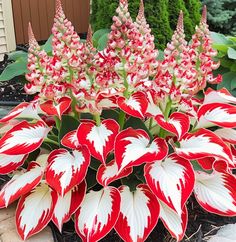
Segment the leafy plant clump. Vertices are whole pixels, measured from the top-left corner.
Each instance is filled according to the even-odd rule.
[[[74,217],[76,231],[83,241],[99,241],[114,228],[124,241],[145,241],[160,219],[171,235],[179,241],[183,238],[188,221],[188,212],[185,204],[192,193],[198,202],[206,211],[224,216],[236,216],[236,179],[232,172],[235,167],[235,155],[236,99],[224,88],[217,91],[211,89],[205,90],[207,83],[220,83],[221,76],[214,77],[212,72],[220,66],[213,59],[218,53],[213,49],[206,19],[206,8],[190,44],[185,39],[183,23],[183,12],[180,13],[176,30],[164,52],[164,60],[157,61],[158,52],[155,48],[153,36],[144,16],[144,8],[142,0],[135,23],[130,17],[127,0],[120,0],[105,50],[99,51],[92,45],[92,34],[90,29],[86,43],[81,43],[70,21],[66,19],[60,1],[57,0],[56,14],[52,32],[52,55],[48,55],[38,44],[29,25],[29,46],[27,82],[25,89],[27,93],[38,95],[31,103],[22,103],[0,120],[0,174],[10,174],[11,178],[0,191],[0,207],[3,208],[19,199],[16,211],[16,225],[18,233],[24,240],[40,231],[52,220],[61,232],[63,224]],[[204,95],[203,99],[198,97],[199,92]]]

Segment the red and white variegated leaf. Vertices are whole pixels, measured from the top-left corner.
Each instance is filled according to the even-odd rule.
[[[221,88],[223,89],[217,90],[217,91],[210,88],[205,92],[204,104],[215,103],[232,103],[236,104],[236,98],[233,96],[231,94],[226,88]]]
[[[158,201],[154,194],[150,190],[147,185],[142,184],[138,185],[135,192],[130,191],[129,187],[125,186],[121,186],[119,189],[121,194],[121,205],[120,214],[115,226],[115,229],[119,235],[124,241],[129,242],[138,242],[145,241],[153,229],[156,225],[159,217],[160,210]]]
[[[18,120],[13,120],[15,119],[11,120],[7,122],[3,123],[5,124],[0,124],[0,136],[2,136],[12,128],[19,123],[21,122]]]
[[[96,100],[97,104],[97,107],[101,109],[105,109],[116,108],[118,107],[117,102],[117,97],[114,95],[109,95],[105,93],[99,93],[99,94]]]
[[[232,144],[236,145],[236,131],[235,129],[227,128],[220,128],[222,129],[218,129],[215,131],[213,132],[223,140],[230,143],[231,144]]]
[[[217,157],[226,161],[231,165],[234,166],[233,157],[233,156],[229,147],[216,135],[212,132],[208,130],[204,129],[200,129],[200,130],[194,133],[190,133],[185,135],[181,141],[179,142],[180,146],[179,148],[175,148],[177,154],[182,157],[190,160],[202,158],[207,157]]]
[[[0,174],[7,174],[15,170],[23,164],[27,157],[27,155],[10,155],[0,154]]]
[[[195,177],[194,175],[194,171],[190,162],[180,157],[175,154],[172,154],[163,161],[165,162],[159,161],[150,164],[146,164],[145,169],[145,178],[150,188],[155,195],[161,200],[167,204],[170,208],[174,210],[180,215],[181,215],[183,207],[193,190]]]
[[[152,94],[151,92],[147,92],[148,108],[147,106],[146,115],[144,116],[151,117],[156,117],[158,115],[162,115],[162,113],[159,107],[157,107],[159,106],[155,104],[153,99]]]
[[[144,130],[138,129],[136,130],[132,128],[127,129],[122,131],[117,135],[115,142],[115,159],[118,166],[119,170],[121,170],[128,167],[137,166],[147,162],[152,162],[156,160],[161,160],[165,158],[168,152],[168,147],[166,142],[164,139],[158,138],[154,139],[150,145],[150,139],[148,135]]]
[[[111,187],[106,187],[99,191],[91,191],[87,194],[86,194],[85,198],[80,207],[75,214],[75,227],[76,231],[83,241],[95,242],[98,241],[108,234],[114,226],[118,218],[120,212],[120,208],[121,198],[118,189]]]
[[[236,216],[236,187],[235,189],[236,180],[234,176],[230,174],[224,173],[216,172],[209,174],[202,172],[198,172],[196,175],[196,181],[194,191],[195,196],[198,202],[203,208],[209,212],[214,213],[221,215],[228,216]]]
[[[96,125],[90,122],[87,122],[81,123],[77,131],[77,136],[80,144],[87,145],[88,148],[92,156],[99,160],[104,164],[105,164],[106,159],[109,152],[113,150],[114,146],[114,142],[117,135],[119,131],[119,126],[118,124],[115,120],[109,119],[102,121],[100,126],[96,126]]]
[[[23,121],[15,126],[4,135],[0,140],[0,153],[8,155],[21,155],[30,153],[38,148],[42,143],[44,139],[47,135],[50,129],[50,128],[46,126],[44,122],[40,121],[36,121],[38,122],[34,124],[31,124],[26,121]]]
[[[40,118],[38,114],[37,108],[37,104],[34,102],[31,103],[23,102],[10,111],[6,116],[1,119],[0,118],[0,123],[4,123],[9,121],[15,118],[24,118],[35,119],[39,120]]]
[[[29,192],[40,183],[41,179],[43,175],[43,170],[38,164],[34,163],[31,165],[31,169],[24,173],[16,173],[9,182],[7,182],[1,190],[0,193],[0,207],[6,207],[10,204],[15,201],[21,196]]]
[[[87,147],[84,146],[79,149],[75,150],[71,153],[65,149],[61,149],[55,150],[51,152],[48,158],[48,166],[45,173],[46,180],[48,184],[52,187],[62,196],[70,190],[76,185],[82,182],[86,175],[88,167],[90,163],[90,155]]]
[[[76,186],[65,194],[64,197],[58,195],[58,200],[57,200],[53,214],[52,220],[54,223],[58,228],[60,232],[62,231],[62,227],[65,222],[69,221],[71,217],[79,207],[84,198],[86,191],[86,184],[83,180],[83,182]]]
[[[105,165],[103,164],[100,165],[97,172],[97,181],[104,187],[108,185],[112,182],[119,179],[127,176],[131,174],[133,170],[132,167],[126,168],[122,170],[119,173],[117,162],[116,164],[115,160],[112,160],[112,161]]]
[[[190,125],[190,121],[189,117],[185,114],[178,112],[174,112],[176,113],[172,113],[167,121],[165,119],[163,115],[157,115],[155,118],[156,122],[164,129],[172,133],[173,133],[180,139],[188,132]]]
[[[17,230],[21,238],[25,241],[28,237],[40,232],[44,228],[45,228],[50,221],[51,220],[57,199],[57,193],[50,188],[47,184],[42,183],[29,193],[21,197],[18,204],[16,211],[16,220]]]
[[[181,241],[183,238],[185,234],[186,229],[188,220],[188,212],[186,206],[184,206],[182,211],[181,214],[182,215],[179,215],[162,201],[159,201],[160,205],[160,217],[164,225],[173,237],[177,239],[177,241]]]
[[[69,132],[62,138],[61,143],[64,146],[71,149],[76,149],[80,146],[77,136],[77,131],[75,130],[70,132]]]
[[[49,100],[45,102],[40,105],[41,110],[45,112],[48,115],[53,115],[58,116],[61,120],[61,116],[67,111],[71,104],[71,98],[67,97],[61,97],[56,105],[52,100]]]
[[[232,105],[228,104],[220,103],[212,103],[210,104],[206,104],[200,107],[198,111],[198,121],[197,128],[210,127],[215,125],[227,128],[232,128],[236,127],[236,107]]]
[[[118,105],[120,109],[121,109],[126,113],[134,117],[143,118],[146,112],[148,105],[148,103],[146,95],[142,92],[139,91],[134,93],[129,97],[129,99],[124,98],[126,97],[119,97],[117,100]]]

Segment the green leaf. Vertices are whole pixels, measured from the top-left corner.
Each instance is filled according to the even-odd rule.
[[[62,118],[61,123],[61,127],[59,133],[58,140],[59,144],[61,140],[64,136],[66,134],[69,132],[77,129],[79,125],[79,121],[73,117],[68,115],[63,115]]]
[[[224,87],[231,92],[232,88],[232,84],[231,83],[234,78],[236,78],[235,72],[228,72],[222,75],[223,79],[223,80],[219,85],[218,83],[217,88],[218,90]]]
[[[229,58],[232,59],[236,60],[236,50],[230,47],[229,46],[228,51],[227,53]]]
[[[96,48],[98,46],[98,42],[101,37],[105,34],[106,34],[110,33],[110,29],[101,29],[97,31],[93,34],[93,36],[92,40],[93,38],[93,43]]]
[[[52,41],[53,35],[51,35],[43,46],[43,49],[48,53],[52,52]]]
[[[93,157],[91,157],[90,168],[96,171],[97,171],[100,165],[101,165],[101,161],[98,160]]]
[[[97,185],[96,174],[97,174],[96,171],[92,170],[94,169],[88,168],[87,174],[86,175],[86,179],[85,177],[87,186],[87,191],[96,185]]]
[[[108,40],[108,34],[107,33],[105,34],[98,40],[98,44],[97,49],[100,51],[106,48]]]
[[[10,80],[15,77],[26,74],[28,70],[27,69],[27,61],[26,61],[23,59],[19,59],[19,60],[15,62],[8,65],[4,70],[0,76],[0,81],[5,81]]]
[[[119,113],[117,111],[113,110],[103,110],[101,117],[105,119],[113,119],[117,121],[118,123],[119,117]]]
[[[227,59],[225,58],[223,59],[221,59],[220,62],[221,66],[226,68],[230,68],[232,64],[233,66],[234,62],[233,60],[229,60],[227,57]]]
[[[135,191],[137,186],[142,183],[143,183],[143,181],[139,179],[138,178],[133,172],[132,174],[127,177],[125,177],[121,179],[122,185],[125,185],[129,187],[131,191]]]
[[[233,89],[236,89],[236,72],[232,72],[234,73],[234,76],[231,80],[231,93],[234,95],[232,92],[233,90],[236,91]]]
[[[164,51],[160,50],[158,50],[159,53],[157,57],[157,60],[161,60],[160,61],[164,60]]]
[[[193,167],[194,171],[202,171],[206,173],[210,174],[214,171],[210,170],[204,170],[199,164],[196,160],[191,160],[193,161],[190,161]]]
[[[20,59],[25,59],[25,61],[27,61],[28,53],[24,51],[15,51],[8,54],[9,61],[10,60],[17,61],[15,60],[22,58]]]
[[[228,39],[225,35],[219,33],[213,32],[211,32],[211,37],[213,40],[214,44],[227,45],[229,46],[234,44],[232,40]]]
[[[129,127],[131,127],[135,129],[142,129],[146,131],[150,137],[151,141],[153,138],[151,134],[146,126],[142,120],[138,118],[132,117],[130,117],[127,121],[124,126],[124,130],[125,129]]]

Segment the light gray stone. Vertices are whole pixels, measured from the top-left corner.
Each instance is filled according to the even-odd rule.
[[[209,242],[236,242],[236,234],[235,232],[236,228],[236,224],[229,224],[224,226],[220,229],[219,229],[216,235],[211,237],[208,241]]]
[[[0,242],[23,242],[23,241],[19,236],[16,230],[15,220],[15,216],[16,204],[13,205],[6,209],[0,209]],[[54,242],[54,241],[51,230],[49,227],[47,227],[39,233],[29,238],[26,242]]]

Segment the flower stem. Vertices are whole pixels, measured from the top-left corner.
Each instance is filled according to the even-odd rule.
[[[124,126],[125,122],[125,112],[121,110],[119,114],[119,122],[118,120],[120,127],[121,131],[122,130]]]
[[[59,143],[55,141],[48,138],[45,138],[44,141],[45,142],[57,145],[58,147],[59,145]]]
[[[96,125],[99,126],[101,125],[101,120],[100,115],[94,115],[94,120],[96,121]]]
[[[171,110],[172,105],[172,101],[170,99],[166,106],[165,110],[164,115],[165,120],[167,120],[169,116],[169,114]],[[165,130],[161,128],[159,133],[159,137],[164,138],[166,137],[166,132],[167,134],[166,130]]]

